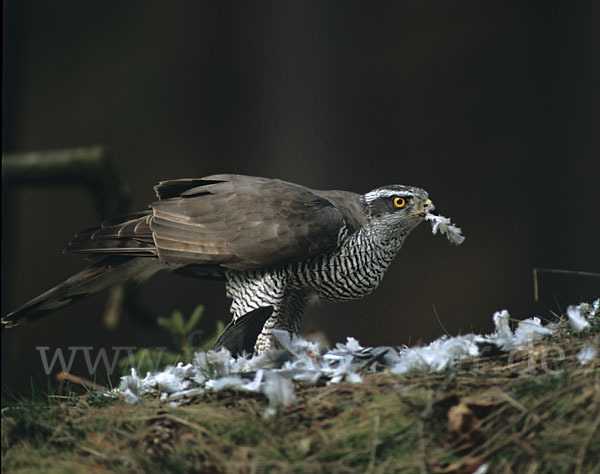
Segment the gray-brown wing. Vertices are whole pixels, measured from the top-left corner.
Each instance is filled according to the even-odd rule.
[[[153,215],[150,224],[159,257],[164,261],[188,264],[217,264],[227,268],[244,270],[269,266],[310,257],[335,248],[340,230],[345,223],[344,218],[338,209],[327,199],[306,187],[278,180],[236,175],[214,175],[189,183],[193,186],[186,188],[187,182],[180,189],[175,181],[160,183],[164,190],[178,189],[179,196],[160,200],[151,205]],[[172,194],[166,191],[163,196]]]
[[[99,226],[89,228],[77,233],[67,246],[65,252],[71,252],[93,254],[117,254],[127,256],[156,256],[156,251],[150,226],[150,221],[152,217],[152,210],[147,210],[113,218],[105,221]]]
[[[324,191],[320,190],[314,192],[332,203],[344,217],[348,229],[348,233],[350,234],[363,227],[368,223],[366,214],[364,210],[364,204],[360,195],[352,192],[336,190],[332,190]]]

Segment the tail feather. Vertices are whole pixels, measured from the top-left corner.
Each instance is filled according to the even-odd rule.
[[[232,355],[237,356],[245,354],[252,354],[254,351],[254,347],[257,339],[262,330],[265,323],[272,314],[274,309],[273,306],[266,306],[257,308],[237,319],[230,322],[209,350],[217,351],[223,347],[228,349]]]
[[[2,318],[1,322],[3,327],[10,328],[22,322],[35,320],[107,288],[131,279],[144,280],[162,269],[157,260],[152,258],[110,256],[100,260],[56,286],[36,297]]]

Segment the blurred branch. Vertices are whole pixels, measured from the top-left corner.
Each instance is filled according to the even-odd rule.
[[[540,268],[533,268],[533,279],[534,301],[537,302],[539,301],[539,275],[544,273],[549,274],[556,274],[573,276],[594,277],[600,277],[600,273],[589,272],[581,271],[576,271],[560,269]]]
[[[56,375],[57,382],[59,380],[58,393],[62,396],[65,382],[71,382],[80,385],[89,391],[99,391],[107,394],[109,390],[105,387],[96,383],[95,381],[90,381],[80,377],[70,374],[66,372],[61,372]]]
[[[92,195],[97,211],[103,219],[114,215],[123,214],[128,210],[130,199],[130,191],[119,180],[118,175],[111,162],[108,152],[101,145],[68,149],[18,153],[2,153],[2,181],[3,187],[71,185],[81,186]],[[104,317],[104,325],[111,329],[117,326],[125,302],[133,302],[136,298],[127,298],[127,294],[131,292],[128,285],[118,285],[110,290],[107,307]]]
[[[56,185],[63,184],[83,186],[93,197],[97,208],[102,219],[112,215],[126,212],[130,199],[130,194],[128,188],[122,185],[105,149],[99,146],[58,150],[20,153],[2,153],[2,179],[3,185],[13,186],[40,185]]]

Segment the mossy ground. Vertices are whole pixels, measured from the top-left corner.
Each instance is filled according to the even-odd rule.
[[[490,463],[490,472],[527,472],[588,473],[600,471],[600,358],[582,366],[575,357],[582,346],[600,332],[597,326],[583,338],[564,329],[524,351],[464,361],[441,374],[398,376],[385,372],[367,375],[363,383],[297,387],[299,403],[267,419],[264,415],[268,402],[260,395],[236,392],[205,393],[178,407],[169,407],[157,399],[148,398],[140,405],[130,405],[89,393],[7,404],[2,411],[2,462],[4,471],[49,472],[414,472],[460,473],[472,472],[483,463]]]

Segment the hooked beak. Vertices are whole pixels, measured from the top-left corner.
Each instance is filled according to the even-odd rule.
[[[415,216],[424,218],[426,215],[430,214],[435,215],[439,215],[438,211],[437,211],[435,206],[431,200],[429,199],[428,199],[424,202],[422,211],[411,214],[411,216]]]
[[[426,214],[430,214],[438,216],[439,212],[437,211],[436,207],[430,199],[427,199],[424,204],[424,213]]]

